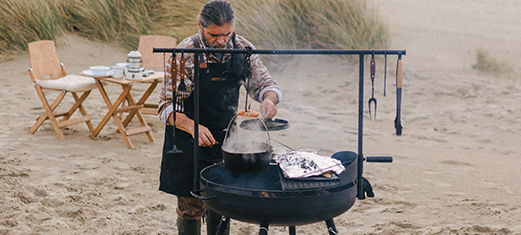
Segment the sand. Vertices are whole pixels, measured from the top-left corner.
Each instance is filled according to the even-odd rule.
[[[349,211],[334,219],[341,234],[521,234],[521,181],[521,134],[521,81],[517,77],[520,73],[521,30],[517,22],[520,3],[514,0],[490,1],[458,1],[440,0],[432,1],[372,1],[379,8],[382,17],[391,26],[393,34],[392,49],[405,49],[402,112],[403,136],[395,136],[396,95],[394,71],[397,56],[388,56],[387,95],[383,98],[383,57],[378,57],[375,96],[378,101],[377,119],[369,120],[365,109],[363,153],[367,156],[393,156],[394,163],[365,163],[364,175],[374,186],[375,197],[357,201]],[[97,138],[91,139],[86,125],[80,124],[65,128],[66,141],[59,141],[48,121],[34,134],[26,133],[43,109],[35,95],[27,71],[29,66],[28,53],[20,53],[0,66],[5,75],[1,77],[0,162],[0,234],[176,234],[175,197],[158,191],[158,179],[164,126],[156,116],[145,116],[157,142],[149,143],[145,135],[132,136],[134,149],[126,147],[111,119]],[[343,63],[337,58],[300,56],[289,63],[286,69],[272,72],[284,91],[284,100],[279,106],[278,117],[290,121],[291,129],[271,133],[274,138],[295,148],[316,148],[322,156],[345,150],[357,151],[358,66]],[[92,42],[69,34],[58,47],[58,54],[70,74],[77,74],[93,65],[113,65],[126,59],[127,51],[109,44]],[[508,74],[498,77],[473,69],[478,49],[488,52],[490,57],[506,64]],[[95,126],[107,111],[98,91],[94,91],[85,103]],[[258,234],[258,225],[233,220],[231,234]],[[297,234],[327,234],[324,222],[297,227]],[[288,234],[288,228],[272,227],[269,234]],[[118,94],[120,87],[110,84],[107,89],[113,98]],[[370,97],[370,81],[366,78],[364,105]],[[136,95],[144,90],[145,86],[135,86]],[[150,100],[157,100],[158,88]]]

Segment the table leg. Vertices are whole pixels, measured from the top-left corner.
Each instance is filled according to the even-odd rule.
[[[141,97],[136,104],[139,105],[145,105],[146,100],[147,100],[157,86],[159,82],[158,80],[154,80],[145,92]],[[130,114],[125,118],[123,122],[124,126],[127,126],[130,121],[134,116],[137,113],[133,111],[128,113]],[[142,111],[141,109],[141,113],[143,113]]]
[[[114,103],[114,104],[111,103],[107,93],[100,81],[98,78],[96,84],[109,110],[98,125],[91,135],[92,139],[93,138],[97,137],[101,130],[106,124],[111,117],[112,116],[117,126],[119,131],[120,131],[127,146],[132,147],[132,145],[125,132],[124,126],[122,125],[121,121],[117,115],[116,112],[119,106],[127,96],[128,93],[130,92],[131,86],[124,86],[123,91]]]
[[[144,102],[152,92],[152,91],[157,85],[157,81],[154,81],[146,92],[144,97],[136,104],[130,92],[132,85],[130,84],[121,84],[123,90],[114,103],[112,103],[100,79],[96,79],[96,84],[108,108],[108,111],[91,135],[92,138],[95,138],[103,128],[111,117],[112,117],[118,129],[117,131],[121,134],[123,139],[128,147],[133,147],[133,146],[129,138],[130,135],[145,133],[151,143],[155,141],[151,133],[151,129],[146,122],[140,110],[141,110],[144,105],[139,102]],[[136,116],[142,126],[137,128],[126,130],[126,127],[134,116]],[[129,116],[122,122],[118,114],[118,113],[129,112]],[[123,107],[118,107],[124,102],[128,102],[129,106]]]
[[[143,131],[147,136],[149,141],[151,142],[155,142],[155,141],[150,131],[144,131],[145,130],[150,128],[146,122],[141,112],[141,109],[132,109],[134,110],[129,110],[129,114],[125,120],[125,121],[121,124],[126,127],[130,121],[133,116],[137,117],[141,125],[144,129]],[[127,93],[126,98],[127,101],[129,105],[129,107],[134,106],[142,106],[142,104],[136,104],[133,98],[130,93]]]

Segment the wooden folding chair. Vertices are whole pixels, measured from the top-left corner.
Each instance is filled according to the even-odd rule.
[[[82,104],[92,90],[96,88],[95,80],[93,78],[67,74],[63,65],[60,61],[57,54],[54,41],[36,41],[28,44],[28,48],[30,57],[30,65],[29,74],[37,94],[45,110],[45,112],[38,117],[36,123],[27,131],[32,134],[42,125],[45,120],[50,120],[59,140],[65,140],[62,132],[60,128],[78,123],[85,122],[91,132],[95,129],[91,122],[91,118],[86,112]],[[71,93],[75,101],[71,108],[65,112],[55,112],[55,110],[64,98],[68,91]],[[60,93],[56,99],[50,104],[43,90],[59,91]],[[77,118],[70,119],[76,110],[79,110],[82,116]],[[84,92],[79,98],[77,92]],[[55,118],[62,117],[59,121]]]
[[[176,39],[172,37],[168,36],[154,35],[144,35],[140,37],[138,50],[142,56],[142,66],[146,69],[153,69],[158,72],[163,72],[165,64],[164,58],[163,54],[159,53],[153,53],[153,48],[172,48],[176,46]],[[141,100],[137,103],[144,103],[144,108],[140,111],[144,114],[150,114],[157,115],[158,104],[149,104],[145,103],[146,100],[153,91],[155,87],[148,90],[141,98],[145,100]]]

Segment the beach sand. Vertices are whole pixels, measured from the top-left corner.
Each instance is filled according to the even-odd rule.
[[[367,156],[393,156],[394,163],[364,163],[364,176],[373,184],[375,197],[357,201],[351,209],[334,219],[340,234],[521,234],[521,172],[521,105],[521,81],[518,77],[520,73],[521,29],[517,24],[521,3],[513,0],[491,1],[478,0],[390,1],[377,0],[372,3],[380,10],[382,19],[389,23],[393,33],[392,49],[407,49],[407,54],[403,58],[404,78],[402,109],[403,136],[395,136],[396,97],[395,80],[396,56],[388,56],[386,97],[383,96],[383,56],[378,56],[374,96],[378,101],[377,118],[370,120],[367,111],[367,101],[371,94],[371,83],[367,75],[365,82],[363,154]],[[28,73],[29,55],[22,52],[0,66],[5,75],[1,76],[0,140],[0,234],[177,234],[174,196],[157,191],[164,127],[156,116],[147,115],[146,120],[152,128],[156,142],[150,144],[145,135],[131,136],[134,148],[127,148],[111,119],[97,138],[92,139],[86,125],[80,124],[64,128],[66,142],[58,140],[48,121],[34,134],[26,133],[43,110],[32,88]],[[297,56],[284,70],[272,72],[284,91],[284,100],[278,107],[278,117],[290,121],[290,129],[270,133],[273,138],[295,148],[316,148],[322,156],[345,150],[357,151],[358,101],[358,67],[341,59],[322,56]],[[91,42],[74,35],[67,35],[57,47],[58,55],[70,74],[78,74],[92,65],[111,65],[125,61],[128,51],[108,44]],[[498,77],[473,69],[478,49],[488,52],[490,57],[504,63],[508,72]],[[84,104],[96,126],[107,110],[98,90],[94,90]],[[232,221],[231,234],[258,234],[259,225]],[[328,234],[324,222],[297,227],[297,234]],[[288,227],[270,227],[270,235],[288,234]],[[108,85],[107,89],[113,100],[121,91],[118,85]],[[133,90],[137,96],[147,87],[136,85]],[[149,100],[158,101],[159,87]]]

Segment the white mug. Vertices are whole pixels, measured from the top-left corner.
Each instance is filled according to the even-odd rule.
[[[116,66],[120,66],[124,68],[124,74],[127,74],[128,70],[128,63],[117,63]]]
[[[113,77],[116,78],[122,78],[123,76],[124,67],[116,65],[116,66],[113,67]]]

